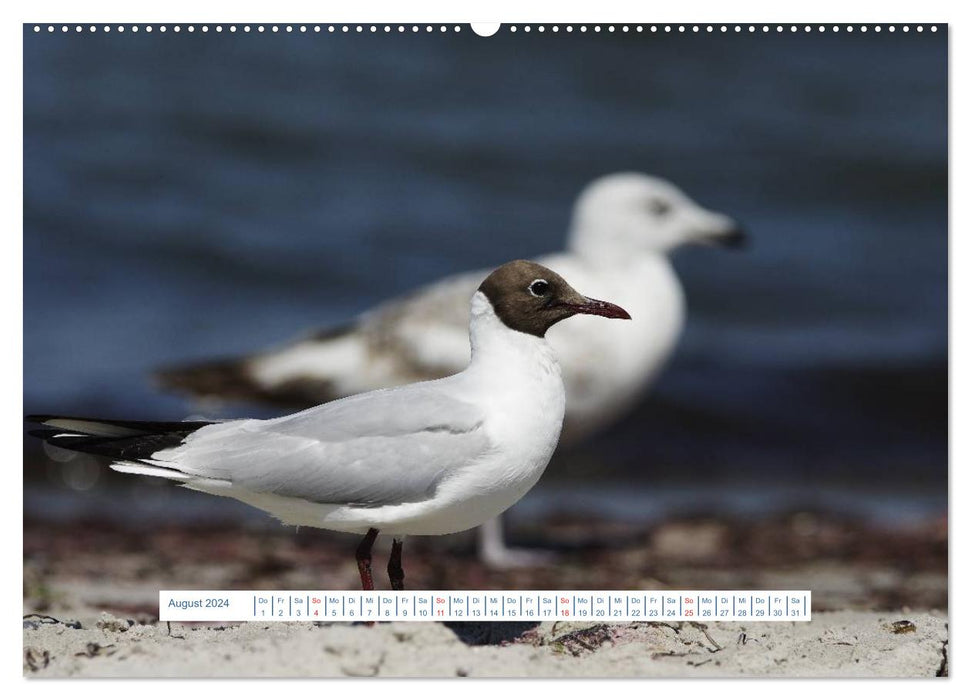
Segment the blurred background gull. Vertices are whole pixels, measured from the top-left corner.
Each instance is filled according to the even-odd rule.
[[[546,337],[558,360],[566,394],[566,408],[559,445],[569,447],[615,423],[641,398],[670,355],[684,325],[684,295],[668,256],[678,247],[690,244],[740,248],[747,240],[732,218],[705,210],[667,181],[639,173],[616,173],[598,178],[581,192],[574,207],[563,250],[534,258],[597,297],[610,298],[634,315],[631,323],[608,326],[580,318],[548,330]],[[155,375],[162,387],[198,398],[202,405],[245,401],[298,410],[364,392],[453,375],[466,369],[470,360],[470,299],[490,271],[482,269],[446,277],[379,305],[342,325],[304,333],[293,341],[243,356],[197,362],[163,369]],[[499,517],[479,529],[480,557],[492,566],[528,566],[549,559],[549,554],[505,548]]]
[[[191,402],[158,392],[147,377],[157,366],[249,352],[283,341],[301,329],[337,325],[387,299],[447,275],[509,259],[562,249],[575,194],[599,174],[627,170],[652,172],[674,182],[701,205],[743,221],[755,242],[742,256],[686,249],[673,257],[688,302],[686,331],[648,397],[603,434],[559,452],[538,486],[509,514],[510,540],[561,549],[581,584],[598,569],[619,585],[677,584],[691,556],[692,586],[728,563],[705,559],[736,553],[769,571],[798,567],[806,577],[826,558],[868,561],[895,574],[895,583],[832,589],[863,602],[946,600],[946,593],[908,590],[905,570],[940,571],[940,559],[917,557],[941,545],[947,498],[947,38],[943,33],[696,35],[501,33],[486,40],[464,28],[460,33],[348,35],[339,33],[25,34],[24,103],[24,410],[166,419],[189,415]],[[173,532],[172,528],[245,524],[257,555],[229,581],[344,585],[345,571],[326,567],[328,552],[354,545],[338,535],[286,531],[244,506],[149,483],[119,484],[87,456],[71,459],[25,442],[25,552],[28,578],[62,574],[57,538],[77,542],[76,522],[98,523],[101,552],[123,552],[130,532]],[[465,581],[431,559],[412,579],[418,587],[541,585],[535,581],[473,568]],[[272,415],[272,409],[244,405],[222,408],[222,415]],[[902,535],[887,545],[887,528],[913,534],[913,553]],[[451,556],[471,556],[463,539],[455,541]],[[286,537],[306,564],[287,558]]]

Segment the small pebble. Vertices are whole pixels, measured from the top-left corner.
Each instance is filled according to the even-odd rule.
[[[899,620],[891,623],[891,631],[895,634],[911,633],[916,632],[916,625],[912,622],[908,620]]]

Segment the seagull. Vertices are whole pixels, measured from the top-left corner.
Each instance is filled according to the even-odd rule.
[[[567,398],[563,443],[574,444],[618,421],[641,398],[674,349],[685,321],[684,293],[667,255],[684,243],[740,247],[746,236],[731,217],[702,208],[668,180],[639,173],[614,173],[595,180],[582,191],[575,204],[565,250],[536,260],[598,297],[615,299],[639,319],[636,324],[599,324],[595,319],[580,319],[551,329],[548,338],[560,362]],[[257,402],[289,408],[303,408],[361,392],[447,376],[463,369],[471,357],[466,317],[468,300],[488,270],[456,274],[375,307],[347,324],[310,333],[275,348],[245,356],[164,368],[155,374],[157,383],[163,388],[199,398],[206,404],[228,401]],[[480,529],[479,556],[493,566],[531,565],[538,558],[535,552],[505,549],[499,520]]]
[[[379,531],[394,536],[387,570],[393,590],[403,590],[402,543],[406,535],[442,535],[475,528],[512,506],[539,480],[558,443],[567,402],[560,367],[545,334],[554,325],[577,314],[629,320],[631,316],[621,306],[580,295],[558,274],[538,263],[517,259],[489,273],[472,296],[469,327],[470,359],[464,370],[450,376],[351,396],[278,418],[262,420],[151,422],[34,415],[25,419],[42,427],[29,433],[58,447],[110,457],[115,471],[170,479],[199,492],[235,498],[269,513],[284,523],[364,535],[355,553],[363,590],[374,590],[370,551]]]

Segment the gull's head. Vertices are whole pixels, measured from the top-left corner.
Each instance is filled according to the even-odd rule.
[[[572,217],[569,245],[573,252],[596,259],[620,259],[642,252],[666,253],[683,244],[694,243],[738,247],[745,243],[745,236],[737,223],[728,216],[702,208],[671,183],[659,178],[639,173],[617,173],[599,178],[587,186],[578,197]]]
[[[577,314],[594,315],[617,319],[630,319],[630,315],[623,309],[611,303],[586,297],[575,290],[558,274],[547,268],[534,262],[523,260],[517,260],[505,264],[495,270],[483,281],[478,290],[489,301],[496,316],[508,327],[514,330],[541,337],[556,323]]]

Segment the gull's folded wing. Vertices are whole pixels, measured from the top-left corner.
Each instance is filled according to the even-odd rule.
[[[377,389],[447,376],[461,371],[469,361],[469,302],[476,289],[489,271],[483,270],[453,276],[421,288],[408,295],[388,301],[344,326],[327,328],[253,355],[178,365],[160,369],[155,376],[161,386],[178,392],[205,398],[266,403],[295,408],[315,406],[328,401]]]
[[[469,306],[471,298],[490,270],[481,270],[452,276],[423,287],[403,297],[389,301],[362,316],[357,329],[365,344],[369,355],[379,361],[375,364],[395,368],[394,372],[403,379],[410,377],[414,380],[434,379],[459,372],[468,364],[470,356],[469,337]],[[384,386],[391,386],[399,382],[390,377]]]
[[[352,397],[278,419],[266,421],[242,421],[210,426],[191,435],[182,446],[154,454],[152,463],[171,467],[199,478],[229,482],[235,488],[331,504],[382,505],[421,501],[430,497],[450,469],[473,463],[489,452],[490,444],[482,425],[482,414],[476,406],[443,394],[432,382]]]

